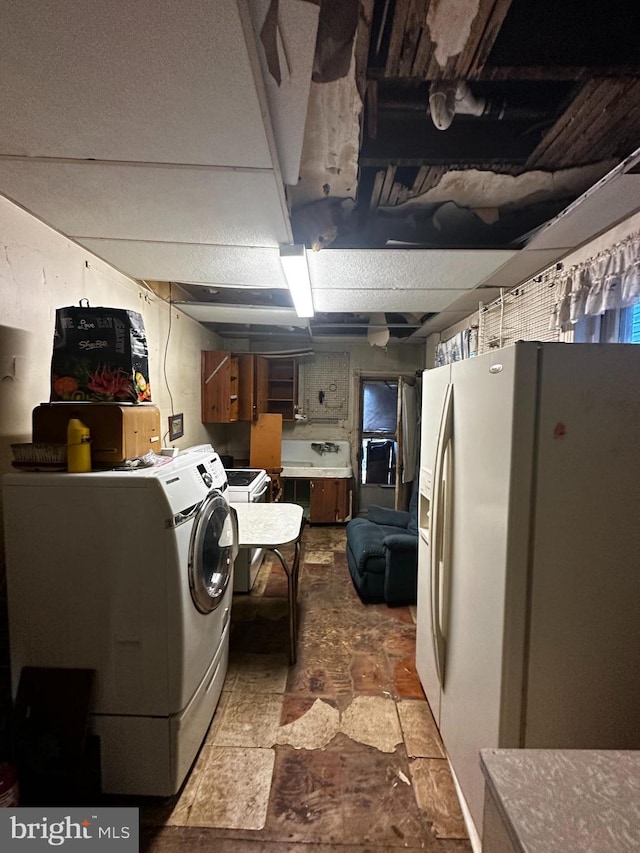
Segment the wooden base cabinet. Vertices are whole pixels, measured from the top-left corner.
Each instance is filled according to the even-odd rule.
[[[351,516],[352,494],[352,480],[345,478],[317,478],[311,480],[310,509],[309,519],[311,523],[331,522],[335,523],[348,521]]]

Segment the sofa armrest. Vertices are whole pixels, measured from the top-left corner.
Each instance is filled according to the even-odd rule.
[[[368,508],[367,519],[372,523],[401,528],[406,529],[410,520],[410,514],[402,510],[394,510],[379,506],[373,505]]]
[[[390,535],[384,538],[386,566],[384,582],[384,594],[385,602],[390,606],[399,606],[415,604],[417,600],[417,573],[418,551],[418,537],[411,534],[398,533]]]
[[[418,538],[415,534],[405,533],[394,533],[386,536],[383,540],[383,545],[388,553],[392,553],[413,555],[417,555],[418,545]]]

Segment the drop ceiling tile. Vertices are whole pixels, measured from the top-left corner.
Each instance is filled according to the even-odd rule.
[[[462,291],[458,290],[414,289],[375,289],[363,287],[356,289],[351,288],[336,290],[313,290],[313,304],[316,312],[375,312],[379,311],[421,313],[441,311],[445,309],[461,295]]]
[[[11,155],[235,166],[271,167],[272,163],[267,137],[236,0],[216,0],[215,4],[195,0],[138,0],[134,3],[88,3],[84,0],[60,0],[38,4],[36,15],[31,4],[18,0],[3,3],[0,33],[0,115],[0,152]]]
[[[526,247],[520,251],[502,267],[486,277],[482,283],[483,287],[488,286],[496,288],[505,288],[509,289],[523,283],[550,266],[567,252],[555,248],[549,249],[533,249]],[[482,299],[486,302],[490,300]]]
[[[279,243],[288,241],[289,226],[283,210],[281,191],[273,172],[151,166],[129,164],[109,165],[95,162],[77,163],[49,161],[0,160],[0,191],[38,217],[71,237],[101,237],[168,242],[204,243],[277,247]]]
[[[471,289],[517,254],[516,250],[431,250],[411,249],[335,250],[327,249],[307,254],[314,293],[325,290],[352,289],[379,290],[386,291],[402,288],[441,289]]]
[[[282,76],[279,85],[269,71],[264,47],[258,35],[256,39],[262,69],[262,73],[282,176],[285,183],[296,186],[300,177],[300,167],[309,95],[311,83],[320,9],[318,5],[291,0],[280,0],[278,7],[278,56]],[[253,0],[250,7],[256,34],[260,33],[268,11],[271,7],[271,0]]]
[[[203,323],[218,323],[249,324],[306,328],[308,321],[297,317],[295,310],[278,308],[252,306],[220,305],[197,303],[182,302],[174,304],[184,313],[196,320]]]
[[[287,289],[280,262],[278,249],[247,246],[223,246],[183,243],[164,243],[144,241],[91,238],[79,238],[79,243],[123,272],[135,278],[150,280],[183,282],[206,285],[229,285]]]
[[[620,174],[620,170],[614,170],[578,199],[557,217],[541,229],[528,244],[528,248],[539,250],[553,248],[562,249],[564,254],[568,253],[640,209],[640,174]]]

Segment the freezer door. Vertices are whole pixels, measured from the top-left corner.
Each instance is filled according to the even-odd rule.
[[[422,399],[422,425],[420,461],[418,576],[417,618],[416,633],[416,668],[436,722],[439,723],[441,686],[436,659],[436,651],[434,643],[433,593],[431,561],[431,549],[433,538],[434,482],[438,436],[447,393],[450,383],[451,367],[446,366],[423,372]]]
[[[640,346],[615,344],[545,345],[543,349],[531,603],[531,621],[525,744],[532,747],[640,749],[640,451],[638,442],[640,419]]]
[[[533,432],[536,392],[536,345],[523,349],[512,347],[452,365],[453,409],[452,473],[453,477],[450,589],[443,606],[447,614],[445,679],[440,702],[440,732],[477,829],[481,831],[484,785],[479,763],[479,749],[500,746],[505,713],[516,719],[509,724],[516,733],[519,720],[525,621],[525,606]]]

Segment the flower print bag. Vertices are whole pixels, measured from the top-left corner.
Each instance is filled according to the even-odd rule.
[[[51,369],[51,402],[72,401],[134,403],[151,401],[148,362],[148,349],[143,320],[140,314],[132,310],[104,307],[90,307],[87,300],[81,300],[80,305],[56,309],[56,316]]]

